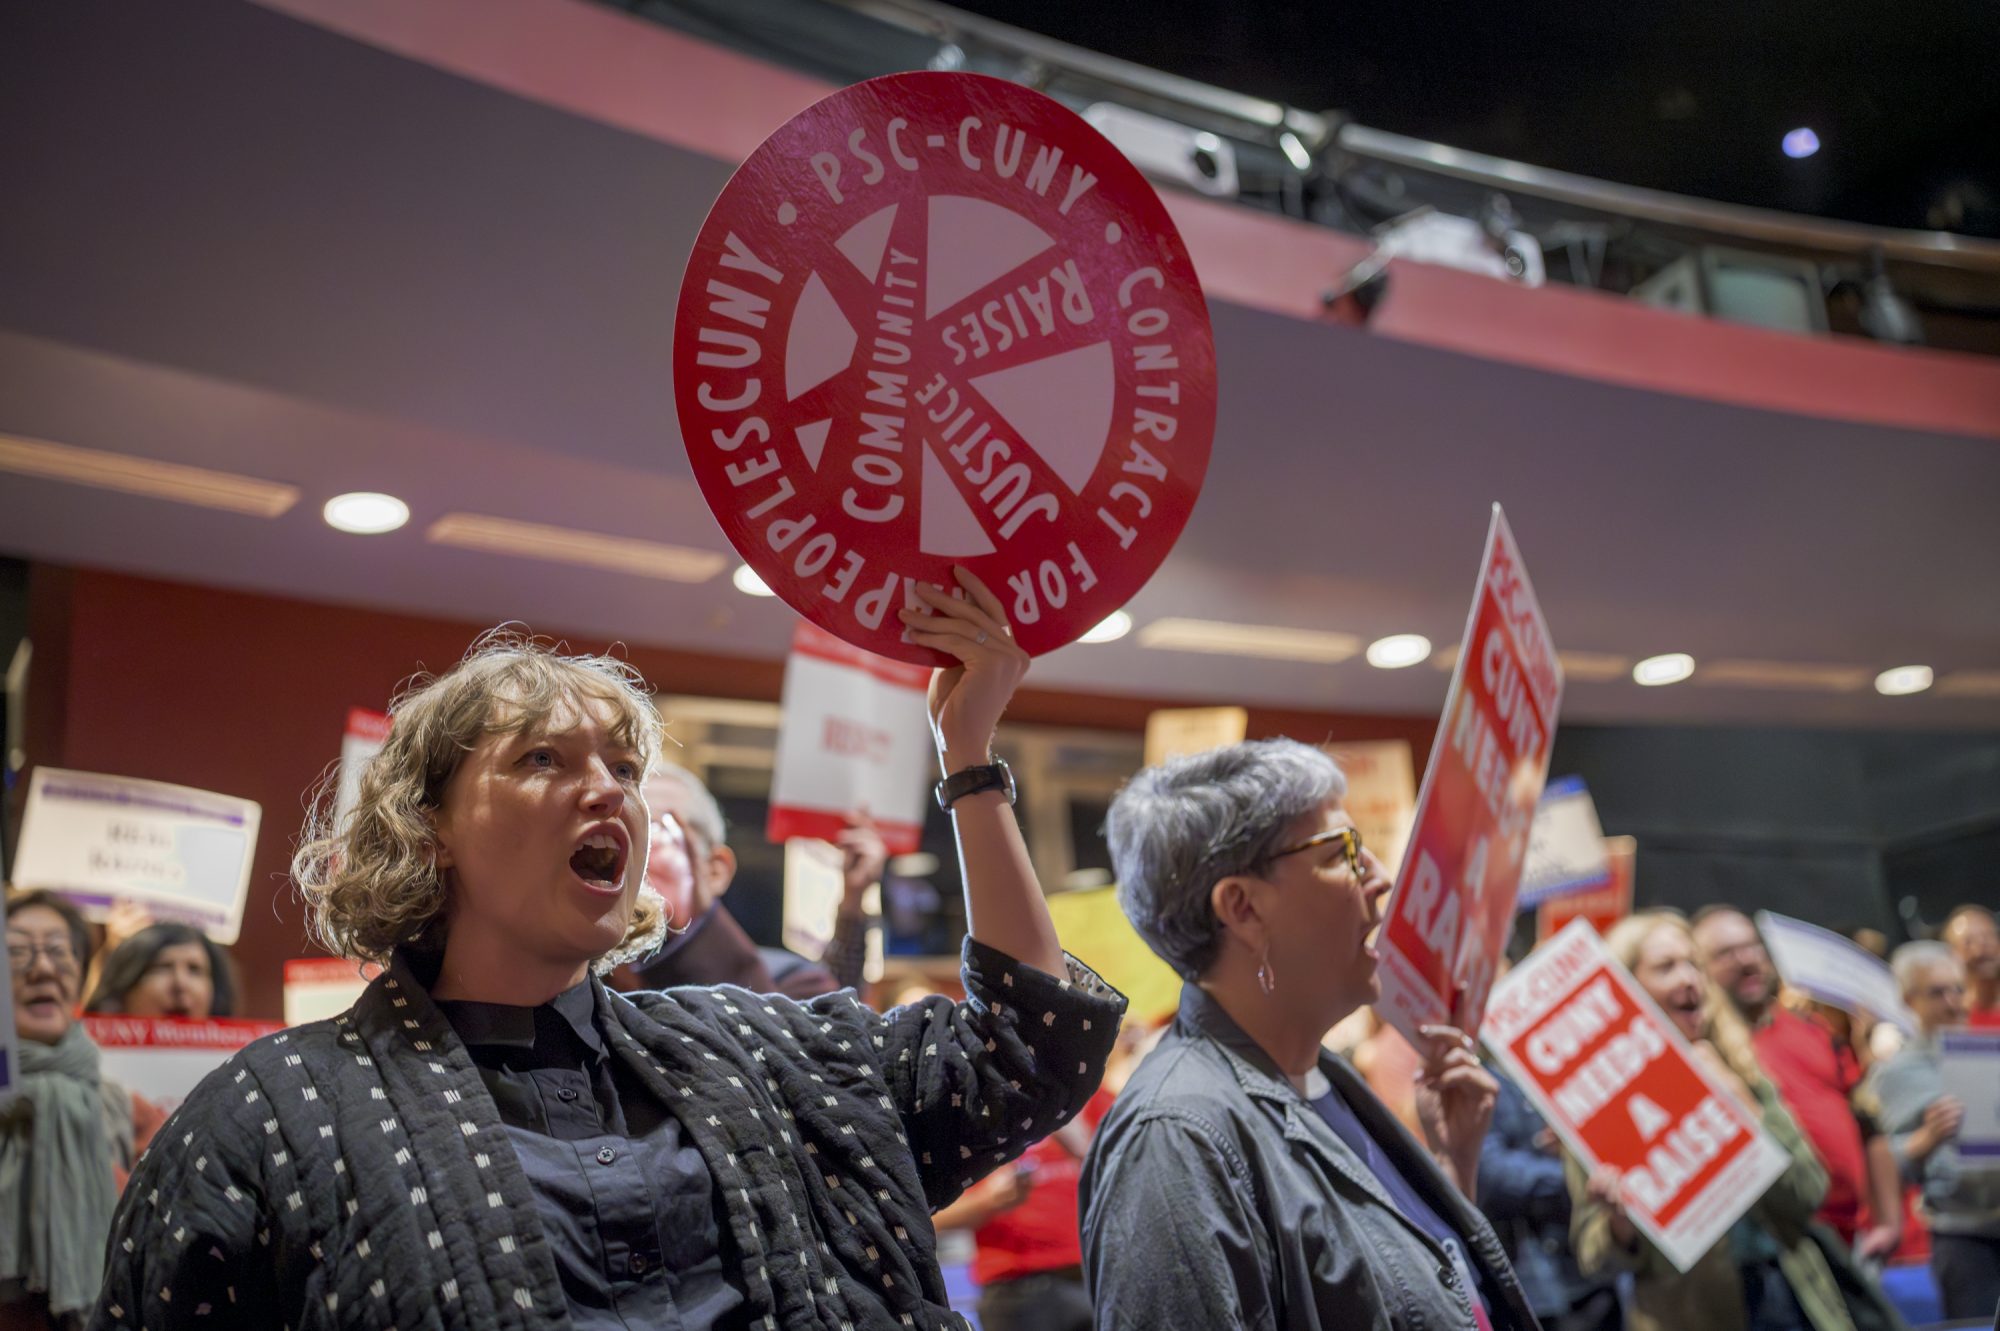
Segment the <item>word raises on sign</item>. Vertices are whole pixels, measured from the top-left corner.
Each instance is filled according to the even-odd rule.
[[[1381,996],[1375,1010],[1420,1048],[1419,1026],[1438,1023],[1476,1030],[1511,923],[1532,818],[1545,781],[1562,686],[1555,648],[1504,515],[1496,504],[1466,631],[1425,776],[1409,841],[1380,936]]]
[[[32,775],[14,872],[15,886],[58,891],[100,921],[121,898],[137,901],[158,918],[190,922],[224,945],[236,942],[247,893],[261,809],[254,801],[153,781],[40,767]]]
[[[1701,1069],[1678,1032],[1609,953],[1586,922],[1577,920],[1497,983],[1481,1034],[1488,1048],[1588,1169],[1607,1164],[1622,1172],[1625,1207],[1632,1221],[1683,1272],[1690,1268],[1789,1165],[1788,1155],[1762,1131],[1751,1111]]]
[[[927,72],[882,77],[835,93],[780,127],[736,172],[704,224],[683,280],[672,358],[679,422],[702,492],[737,552],[802,616],[843,639],[901,661],[946,666],[948,659],[905,640],[898,614],[920,582],[953,589],[952,565],[966,564],[1002,597],[1020,645],[1038,655],[1072,640],[1132,597],[1161,562],[1184,526],[1204,476],[1214,427],[1215,365],[1206,307],[1188,254],[1155,191],[1115,148],[1060,102],[998,78]]]
[[[926,710],[927,670],[872,655],[804,622],[796,629],[782,690],[781,719],[766,834],[775,843],[801,836],[833,841],[852,812],[866,808],[891,854],[915,852],[920,842],[928,778],[935,766]]]
[[[1603,883],[1544,898],[1537,909],[1536,936],[1538,944],[1554,937],[1573,920],[1583,919],[1601,936],[1632,911],[1636,872],[1636,841],[1629,836],[1604,839],[1604,854],[1610,877]]]

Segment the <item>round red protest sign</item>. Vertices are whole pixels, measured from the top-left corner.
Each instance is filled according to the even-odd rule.
[[[1206,471],[1215,418],[1215,364],[1206,306],[1187,251],[1152,186],[1089,124],[1054,100],[1003,80],[965,74],[909,73],[872,80],[829,96],[781,127],[737,170],[704,224],[682,284],[672,359],[679,421],[703,494],[738,552],[795,611],[847,641],[901,660],[937,665],[943,658],[903,640],[897,613],[920,582],[952,587],[951,565],[962,562],[1000,595],[1023,647],[1040,654],[1075,639],[1130,598],[1157,568],[1184,527]]]

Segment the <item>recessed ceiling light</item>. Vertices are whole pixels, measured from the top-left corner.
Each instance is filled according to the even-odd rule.
[[[776,594],[752,567],[745,563],[739,565],[732,575],[732,584],[742,593],[757,597],[772,597]]]
[[[340,531],[355,534],[380,534],[396,530],[406,524],[411,514],[406,503],[390,495],[372,492],[354,492],[337,496],[327,501],[323,508],[323,517],[327,524]]]
[[[1787,132],[1782,139],[1782,149],[1786,156],[1795,159],[1803,159],[1814,155],[1820,148],[1820,141],[1815,131],[1807,127],[1798,127]]]
[[[1875,678],[1875,689],[1885,696],[1900,696],[1918,693],[1928,690],[1932,685],[1934,676],[1932,668],[1926,665],[1906,665],[1886,670]]]
[[[1186,618],[1166,618],[1152,621],[1137,632],[1140,644],[1149,648],[1271,658],[1318,663],[1338,663],[1358,654],[1362,645],[1358,638],[1346,633],[1285,627],[1237,624]]]
[[[1131,616],[1123,610],[1114,610],[1111,614],[1080,636],[1078,642],[1093,644],[1110,642],[1126,636],[1131,630],[1133,623]]]
[[[1429,657],[1432,643],[1425,637],[1417,634],[1396,634],[1377,640],[1367,648],[1366,659],[1371,666],[1384,669],[1398,669],[1416,665]]]
[[[1680,682],[1690,677],[1695,671],[1695,660],[1682,652],[1651,657],[1640,661],[1633,668],[1632,677],[1636,683],[1646,686],[1659,686]]]

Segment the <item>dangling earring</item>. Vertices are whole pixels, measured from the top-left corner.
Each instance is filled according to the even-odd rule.
[[[1256,978],[1263,993],[1268,996],[1275,993],[1275,977],[1270,965],[1269,950],[1267,946],[1256,974]]]

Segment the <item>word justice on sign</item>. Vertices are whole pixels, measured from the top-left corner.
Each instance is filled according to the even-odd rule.
[[[1509,933],[1532,820],[1546,778],[1563,681],[1553,643],[1504,515],[1495,504],[1472,608],[1380,940],[1381,994],[1375,1010],[1420,1048],[1419,1026],[1441,1023],[1476,1030]]]
[[[1756,1116],[1698,1064],[1678,1032],[1605,948],[1588,922],[1578,919],[1496,984],[1481,1035],[1489,1051],[1530,1098],[1586,1168],[1609,1165],[1620,1170],[1623,1200],[1634,1224],[1683,1272],[1691,1267],[1789,1165],[1789,1156],[1761,1130]]]
[[[916,665],[947,664],[942,655],[909,642],[897,614],[921,583],[959,593],[950,568],[963,563],[1000,594],[1020,645],[1037,654],[1073,640],[1137,593],[1181,534],[1205,475],[1215,421],[1215,363],[1207,309],[1187,251],[1153,188],[1107,140],[1057,101],[1014,84],[984,76],[921,72],[879,78],[833,94],[780,127],[735,173],[702,227],[682,285],[672,358],[680,428],[704,496],[734,547],[776,593],[809,621],[859,647]]]

